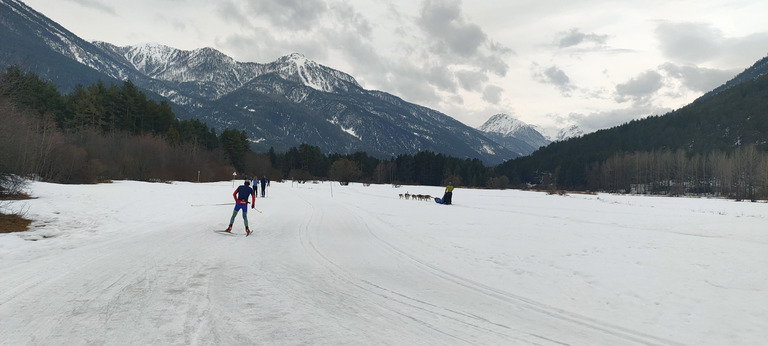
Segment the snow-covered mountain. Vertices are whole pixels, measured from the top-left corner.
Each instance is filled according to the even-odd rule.
[[[268,71],[275,70],[282,78],[294,81],[310,87],[316,90],[330,93],[346,91],[350,91],[350,86],[362,88],[353,77],[345,73],[319,64],[307,58],[302,54],[298,53],[294,53],[280,58],[275,62],[268,65]]]
[[[534,125],[530,125],[522,121],[504,113],[500,113],[492,116],[482,125],[476,128],[488,137],[512,151],[520,156],[525,156],[529,155],[541,147],[546,146],[553,142],[566,140],[570,138],[584,136],[584,131],[577,125],[573,125],[563,128],[545,129]]]
[[[191,51],[185,51],[158,44],[148,44],[120,47],[104,42],[93,42],[96,46],[100,48],[116,60],[124,63],[143,75],[153,79],[179,84],[192,83],[199,85],[207,85],[211,87],[199,89],[199,96],[210,97],[214,98],[231,91],[263,72],[261,66],[251,63],[240,63],[218,51],[210,48],[204,48]]]
[[[560,128],[556,127],[543,127],[534,125],[533,127],[539,132],[548,140],[551,142],[563,141],[571,138],[583,136],[585,133],[583,129],[577,125],[572,125]]]
[[[477,158],[488,164],[498,164],[516,155],[480,132],[440,112],[405,101],[394,95],[362,88],[350,75],[315,62],[300,54],[290,54],[268,63],[240,62],[212,48],[204,48],[187,51],[157,44],[148,44],[120,47],[104,42],[87,42],[17,0],[0,0],[0,68],[16,64],[56,83],[63,92],[71,90],[78,84],[89,85],[101,80],[108,83],[129,80],[139,88],[169,100],[179,118],[198,118],[219,129],[231,128],[246,131],[256,150],[267,150],[272,147],[279,151],[305,143],[318,146],[326,153],[350,153],[361,151],[384,158],[427,150],[462,158]]]
[[[255,78],[267,74],[274,73],[285,79],[328,93],[348,91],[350,87],[361,88],[352,76],[319,64],[298,53],[291,54],[280,58],[274,62],[265,64],[250,62],[239,62],[219,51],[212,48],[204,48],[187,51],[153,43],[120,47],[104,42],[93,42],[96,46],[102,49],[113,58],[131,66],[146,77],[170,83],[170,86],[153,85],[154,91],[181,104],[190,103],[186,97],[201,97],[207,99],[217,99],[241,87]],[[180,88],[187,92],[181,97],[175,94]]]
[[[525,156],[530,154],[537,149],[550,143],[551,142],[532,126],[506,114],[501,113],[492,116],[484,124],[476,129],[483,132],[490,138],[506,147],[508,149],[518,154],[518,156]]]
[[[63,91],[71,90],[77,84],[88,85],[100,79],[106,83],[122,81],[109,76],[126,69],[114,61],[101,61],[105,58],[100,50],[21,2],[16,0],[0,0],[0,69],[15,65],[35,73],[55,83]],[[108,75],[100,71],[109,68],[115,69]]]
[[[557,134],[553,141],[563,141],[572,138],[580,137],[584,135],[584,131],[577,125],[572,125],[565,128],[560,129]]]

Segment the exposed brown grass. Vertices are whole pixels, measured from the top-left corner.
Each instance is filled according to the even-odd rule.
[[[27,230],[32,221],[24,218],[22,216],[14,214],[5,214],[0,212],[0,233],[5,233],[22,232]],[[14,195],[1,197],[0,200],[25,200],[33,198],[26,194],[22,193]]]
[[[21,194],[18,194],[7,196],[0,197],[0,200],[25,200],[32,199],[32,197],[27,194],[23,193],[19,193]]]
[[[29,220],[17,215],[11,215],[0,213],[0,233],[4,233],[21,232],[26,231],[32,220]]]

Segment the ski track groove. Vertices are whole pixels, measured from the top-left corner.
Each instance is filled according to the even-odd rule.
[[[499,333],[467,322],[446,314],[434,311],[419,305],[423,305],[435,308],[439,308],[438,306],[422,301],[414,299],[379,286],[365,280],[354,279],[352,274],[337,264],[323,253],[311,239],[310,232],[311,225],[320,225],[325,213],[322,212],[318,213],[312,203],[304,200],[308,208],[311,210],[300,228],[300,241],[305,250],[315,257],[317,262],[325,266],[335,278],[352,285],[365,292],[383,298],[388,301],[393,301],[406,306],[458,322],[471,327],[480,329],[485,332]],[[465,340],[454,334],[438,328],[438,327],[423,320],[396,310],[387,307],[387,309],[401,316],[404,316],[440,333],[471,344],[470,340]],[[410,303],[393,298],[394,295],[398,296],[419,304]],[[319,221],[313,222],[318,217]]]
[[[363,227],[369,234],[395,254],[408,259],[431,274],[478,293],[518,306],[525,308],[556,319],[579,325],[632,342],[647,345],[685,345],[677,342],[601,321],[582,315],[561,309],[514,294],[491,287],[470,279],[453,274],[436,266],[407,253],[374,233],[369,227]],[[563,344],[565,343],[536,335],[530,335],[554,342]],[[383,222],[388,223],[385,219],[375,216]],[[503,325],[489,322],[505,328],[510,328]],[[424,304],[428,303],[419,301]]]
[[[631,322],[605,317],[628,311],[569,308],[540,297],[505,279],[487,281],[469,265],[456,264],[463,260],[488,260],[470,252],[474,244],[454,248],[430,248],[429,240],[441,244],[439,231],[408,239],[409,219],[394,219],[398,205],[387,215],[357,203],[356,195],[339,193],[335,199],[322,197],[317,186],[283,195],[278,214],[255,215],[254,235],[246,239],[243,233],[222,235],[212,234],[212,213],[178,212],[172,216],[184,221],[166,224],[160,208],[151,210],[144,221],[139,213],[121,213],[116,221],[100,221],[89,213],[81,220],[67,220],[57,237],[75,236],[60,243],[55,239],[34,248],[42,251],[13,253],[0,269],[0,315],[10,317],[0,324],[0,345],[45,344],[174,344],[197,345],[224,344],[346,344],[370,342],[381,344],[521,344],[544,345],[599,344],[683,345],[670,330],[638,319]],[[621,218],[609,223],[581,218],[582,203],[562,214],[549,215],[532,210],[497,210],[499,217],[541,219],[547,222],[604,227],[621,231],[629,229],[713,239],[709,234],[671,232],[651,223],[633,226]],[[478,207],[458,204],[428,216],[440,218],[444,213],[478,213]],[[704,284],[726,290],[721,282],[706,280]],[[172,191],[166,185],[150,185],[159,192]],[[101,224],[119,225],[98,234]],[[122,208],[108,207],[105,211],[118,214]],[[711,334],[735,341],[739,337]],[[221,206],[222,220],[230,217]],[[133,228],[136,223],[150,228]],[[443,224],[441,219],[428,227]]]
[[[40,276],[35,274],[37,270],[18,271],[23,274],[4,278],[3,286],[11,288],[0,293],[0,308],[5,308],[7,303],[12,302],[14,306],[34,309],[36,316],[54,316],[54,319],[36,318],[22,324],[17,324],[18,330],[13,333],[14,339],[0,341],[0,344],[46,344],[57,340],[69,343],[102,344],[112,340],[122,340],[127,343],[144,344],[171,343],[183,340],[185,344],[194,344],[199,340],[205,340],[210,326],[211,294],[210,288],[216,285],[210,280],[214,269],[206,264],[207,255],[200,259],[188,256],[184,247],[178,247],[176,251],[163,251],[169,247],[151,247],[138,261],[127,259],[142,246],[135,245],[153,235],[140,234],[121,239],[132,243],[124,248],[129,252],[110,251],[110,247],[122,247],[121,242],[108,240],[73,249],[63,262],[57,262],[57,258],[47,258],[34,265],[65,267],[55,275]],[[125,324],[136,327],[151,325],[161,327],[164,323],[180,325],[171,335],[132,335],[124,330]],[[32,299],[38,289],[53,289],[62,298],[54,298],[44,305]],[[117,262],[119,267],[103,270],[102,261],[107,262],[109,256],[127,256]],[[227,244],[229,237],[221,238],[205,251],[206,255]],[[179,234],[164,238],[169,244],[179,241],[193,241]],[[214,328],[212,337],[213,341],[223,341]],[[163,306],[179,306],[174,314]],[[71,265],[84,257],[86,261],[75,267]],[[76,277],[88,277],[86,281],[74,282]],[[159,310],[151,306],[153,302],[161,302]],[[245,338],[243,343],[253,343]],[[90,275],[79,275],[86,271]],[[60,319],[62,315],[70,318]],[[20,339],[26,335],[29,339]]]
[[[312,240],[310,233],[311,226],[321,225],[325,215],[323,211],[318,212],[312,203],[301,197],[310,210],[301,227],[300,240],[305,250],[309,252],[337,278],[367,293],[444,319],[448,319],[463,325],[477,330],[482,333],[490,333],[508,340],[522,341],[526,343],[536,344],[530,339],[521,336],[527,336],[553,343],[563,345],[568,345],[567,343],[538,335],[519,331],[514,336],[507,333],[516,329],[503,324],[494,322],[476,315],[459,311],[438,305],[391,290],[364,279],[357,278],[354,274],[346,270],[324,254]],[[366,230],[381,247],[400,258],[406,258],[420,270],[462,287],[468,288],[475,292],[498,299],[499,293],[492,295],[487,292],[490,288],[484,287],[476,282],[472,285],[464,282],[469,280],[450,274],[423,261],[419,260],[380,238],[354,213],[342,213],[347,216],[353,216],[357,225]],[[386,308],[399,315],[404,316],[440,333],[468,343],[475,343],[438,327],[422,319],[391,308]],[[547,311],[540,307],[541,312],[553,317],[572,322],[577,322]],[[520,299],[500,299],[508,303],[513,303],[519,307],[526,300]],[[643,344],[654,345],[647,342],[632,340]],[[626,338],[623,334],[612,333],[616,336]],[[493,328],[503,329],[506,333]],[[592,327],[586,324],[580,323],[585,326]],[[317,229],[322,227],[313,227]]]
[[[652,345],[684,345],[673,341],[667,340],[648,334],[613,325],[592,319],[588,317],[560,309],[526,298],[490,287],[469,279],[452,274],[426,262],[418,259],[406,253],[401,251],[385,241],[379,239],[383,242],[391,246],[393,250],[399,252],[425,268],[434,275],[441,277],[458,285],[471,289],[476,292],[501,300],[505,302],[515,304],[551,317],[580,325],[631,341],[643,344]]]

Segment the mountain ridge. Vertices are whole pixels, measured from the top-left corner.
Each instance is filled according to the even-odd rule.
[[[479,159],[490,166],[518,156],[487,137],[482,133],[440,112],[407,102],[396,96],[379,91],[363,89],[351,75],[319,64],[299,54],[289,54],[269,63],[241,63],[212,48],[184,51],[157,44],[149,44],[121,47],[103,42],[88,43],[17,0],[0,0],[4,20],[0,27],[0,43],[9,43],[0,48],[0,56],[12,58],[3,61],[19,61],[21,56],[46,57],[28,66],[30,71],[51,80],[64,90],[72,90],[77,84],[88,85],[100,80],[113,81],[131,80],[137,87],[170,101],[179,118],[198,118],[218,129],[233,128],[246,131],[256,150],[284,150],[303,144],[318,145],[327,153],[348,153],[366,151],[383,158],[423,151],[431,151],[461,158]],[[278,134],[280,127],[294,131],[289,136]],[[13,33],[13,27],[24,27]],[[13,34],[12,39],[1,38]]]
[[[483,124],[477,128],[480,131],[493,140],[521,156],[526,156],[543,146],[547,145],[552,142],[546,138],[535,128],[518,119],[504,113],[500,113],[492,116]]]
[[[729,88],[750,80],[755,80],[768,73],[768,55],[765,57],[757,61],[752,65],[725,83],[709,92],[694,100],[694,102],[700,101],[715,95]]]
[[[516,155],[503,153],[506,149],[486,138],[475,139],[467,135],[466,126],[448,116],[428,108],[409,103],[394,95],[379,91],[364,90],[352,76],[319,64],[298,53],[289,54],[269,63],[240,63],[213,49],[208,49],[214,56],[208,65],[220,70],[222,58],[228,63],[247,67],[239,73],[247,77],[236,83],[234,78],[223,78],[226,83],[198,78],[181,78],[185,71],[175,71],[159,81],[153,90],[174,100],[179,104],[188,105],[188,111],[197,114],[216,127],[233,126],[244,129],[259,123],[258,130],[250,133],[254,143],[273,143],[285,149],[307,141],[332,151],[364,150],[378,156],[395,156],[401,153],[412,153],[423,150],[443,151],[464,157],[474,156],[469,151],[442,139],[454,136],[476,148],[476,153],[487,158],[496,156],[499,151],[503,156],[493,159],[497,163]],[[294,114],[288,117],[299,124],[288,124],[270,111],[248,102],[248,92],[261,94],[271,98],[262,102],[280,108],[276,113],[286,118],[286,105],[276,106],[281,98],[297,107],[288,107]],[[121,47],[101,44],[113,54],[122,54],[139,62],[148,60],[134,52],[153,53],[131,46]],[[293,131],[280,137],[262,131],[271,121]],[[194,106],[201,100],[212,102],[216,107]],[[379,138],[382,134],[395,140],[385,145]],[[189,53],[180,54],[176,49],[170,48],[174,53],[167,56],[186,57]],[[178,65],[193,67],[198,65],[179,61]],[[168,83],[173,83],[173,92],[167,91]],[[355,109],[358,114],[349,116],[349,109]],[[337,125],[337,129],[331,130],[326,123]],[[308,121],[315,125],[308,127],[300,123]],[[217,116],[226,108],[227,117]],[[397,130],[403,126],[412,128],[408,131]],[[325,135],[313,133],[322,128]],[[230,108],[225,102],[240,105]],[[367,102],[362,103],[356,98],[366,98]],[[370,145],[366,142],[380,143],[380,146]],[[376,124],[384,120],[392,124]],[[330,114],[326,119],[321,119],[323,114]],[[443,131],[431,129],[435,126]],[[228,95],[240,95],[235,98]]]
[[[739,169],[746,171],[745,167],[712,167],[736,151],[742,151],[736,156],[751,152],[753,156],[741,158],[743,165],[759,168],[755,152],[768,150],[768,101],[768,74],[764,73],[755,78],[750,78],[764,65],[753,65],[754,69],[750,68],[732,80],[742,82],[727,83],[728,87],[667,114],[632,121],[609,129],[605,129],[565,141],[554,143],[528,156],[508,161],[496,167],[497,171],[513,179],[528,183],[539,183],[556,184],[558,188],[581,189],[600,185],[598,173],[603,165],[610,165],[609,159],[619,159],[626,155],[633,155],[659,158],[665,155],[678,158],[668,164],[686,168],[684,159],[692,158],[690,164],[702,165],[698,169],[706,171]],[[730,184],[712,180],[706,183],[712,185],[725,185]],[[701,184],[705,178],[693,179],[692,185]],[[650,182],[663,185],[670,180]],[[764,176],[765,169],[760,173],[751,177]],[[658,168],[654,162],[647,167]],[[677,179],[687,179],[678,175]],[[696,171],[693,177],[702,172]]]

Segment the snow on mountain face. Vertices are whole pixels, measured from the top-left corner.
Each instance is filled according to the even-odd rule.
[[[258,151],[273,147],[283,150],[305,143],[319,146],[327,153],[350,153],[360,151],[381,157],[390,157],[404,153],[412,154],[427,150],[462,158],[477,158],[488,164],[497,164],[513,155],[511,151],[477,131],[442,113],[408,102],[384,92],[365,90],[348,74],[319,64],[300,54],[291,54],[268,63],[239,62],[212,48],[205,48],[187,51],[158,44],[144,44],[122,47],[104,42],[87,42],[16,0],[0,0],[0,9],[3,13],[0,23],[0,41],[16,43],[23,51],[8,50],[9,45],[0,45],[0,52],[17,60],[26,56],[43,57],[40,72],[47,77],[63,75],[60,81],[64,86],[87,85],[98,79],[129,80],[138,88],[166,98],[187,118],[199,119],[214,128],[236,128],[245,130],[254,143],[259,142]]]
[[[145,75],[155,79],[179,83],[214,83],[220,91],[217,96],[240,87],[257,77],[274,72],[284,79],[299,83],[313,89],[325,92],[347,91],[350,86],[360,87],[354,78],[347,74],[321,65],[307,58],[301,54],[295,53],[282,57],[271,63],[264,64],[249,62],[239,62],[214,48],[203,48],[190,51],[181,50],[156,43],[119,47],[103,42],[94,42],[95,45],[120,56]]]
[[[516,157],[528,155],[538,147],[529,142],[527,134],[520,136],[521,132],[525,132],[526,124],[505,114],[496,114],[483,124],[476,129],[483,133],[490,139],[501,145],[508,150],[516,155],[506,159],[511,159]]]
[[[515,137],[539,146],[546,145],[554,141],[563,141],[572,138],[584,135],[584,131],[577,125],[573,125],[564,128],[547,130],[536,126],[532,126],[508,115],[503,113],[494,115],[477,129],[487,133],[495,133],[507,137]],[[539,135],[545,140],[541,142]]]
[[[534,150],[547,145],[551,142],[538,131],[534,127],[508,115],[502,113],[493,116],[477,129],[483,132],[507,138],[513,138],[525,142]],[[524,155],[529,154],[528,150],[520,153]]]
[[[213,83],[224,90],[232,90],[237,87],[263,73],[264,67],[254,63],[241,63],[222,53],[212,48],[203,48],[190,51],[181,50],[159,44],[151,43],[138,45],[119,47],[103,42],[93,42],[96,46],[113,53],[125,59],[127,63],[143,74],[154,79],[179,83],[193,82],[198,83]]]
[[[280,74],[285,79],[297,81],[304,85],[320,91],[326,92],[347,91],[348,89],[345,85],[345,83],[360,87],[354,78],[345,73],[325,67],[307,58],[303,55],[298,53],[294,53],[280,58],[273,64],[276,65],[276,72]]]
[[[33,36],[43,41],[50,49],[79,63],[94,68],[103,66],[103,62],[100,61],[88,51],[87,42],[68,31],[57,23],[48,20],[45,16],[29,7],[26,6],[23,2],[15,0],[0,1],[2,6],[0,14],[0,27],[4,26],[14,32],[18,33],[33,32]],[[23,18],[23,22],[17,22],[11,17]],[[10,10],[8,14],[4,12]]]
[[[156,44],[147,44],[128,47],[124,55],[136,68],[150,76],[155,76],[161,73],[168,68],[168,62],[173,61],[175,50],[167,46]]]
[[[528,126],[526,123],[502,113],[503,114],[497,114],[493,116],[477,129],[484,132],[497,133],[506,136],[512,136],[522,128]]]
[[[584,133],[582,129],[578,126],[576,125],[572,125],[572,126],[565,128],[561,129],[556,136],[555,141],[563,141],[568,139],[582,136]]]

